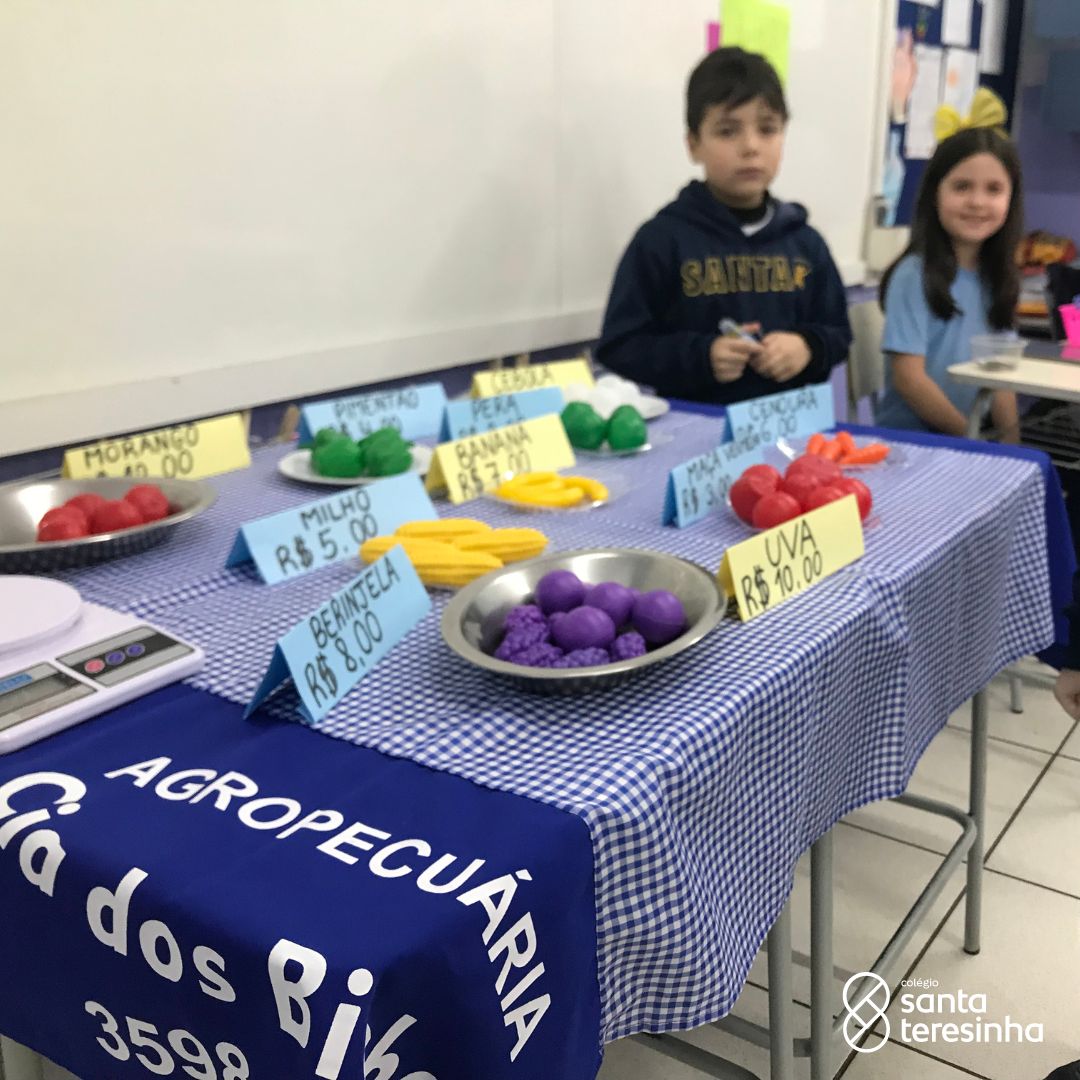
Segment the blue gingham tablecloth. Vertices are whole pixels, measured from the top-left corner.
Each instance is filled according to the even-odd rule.
[[[727,619],[697,647],[623,686],[575,699],[534,697],[460,661],[441,642],[438,622],[445,598],[316,728],[327,734],[559,807],[586,820],[593,839],[603,1038],[695,1027],[730,1011],[765,935],[786,900],[798,856],[841,817],[860,805],[902,792],[921,754],[951,712],[1009,663],[1046,645],[1052,636],[1042,474],[1032,462],[905,445],[904,461],[865,474],[876,502],[863,560],[746,626]],[[242,521],[317,497],[321,490],[289,486],[275,471],[284,449],[257,451],[250,470],[218,478],[219,503],[165,548],[68,576],[89,599],[124,607],[202,644],[209,662],[192,683],[236,702],[247,701],[260,679],[277,637],[355,574],[350,561],[275,587],[261,585],[250,568],[221,569],[237,528]],[[722,431],[718,420],[674,412],[649,426],[672,441],[637,459],[581,459],[577,470],[630,489],[600,511],[532,514],[555,550],[613,545],[668,551],[715,569],[727,546],[749,534],[725,509],[682,531],[658,525],[668,469],[712,446]],[[480,516],[494,525],[522,524],[522,515],[489,499],[440,512]],[[279,716],[295,716],[296,697],[287,690],[267,706]]]

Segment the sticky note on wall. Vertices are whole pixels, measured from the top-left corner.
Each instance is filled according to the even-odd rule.
[[[765,0],[723,0],[722,11],[724,45],[729,46],[737,45],[748,51],[763,54],[776,69],[782,81],[786,86],[789,66],[791,27],[791,13],[785,6]]]

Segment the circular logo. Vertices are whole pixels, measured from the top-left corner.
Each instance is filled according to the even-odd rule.
[[[888,1041],[890,1034],[890,1023],[886,1013],[890,1000],[890,991],[888,985],[882,977],[872,972],[861,972],[850,977],[843,986],[843,1003],[847,1013],[843,1026],[843,1035],[850,1048],[861,1053],[874,1053]],[[881,1040],[872,1046],[860,1046],[860,1041],[879,1020],[883,1021],[884,1029]],[[854,1000],[850,999],[853,993],[857,994]]]

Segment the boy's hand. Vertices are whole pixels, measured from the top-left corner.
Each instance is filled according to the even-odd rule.
[[[721,336],[714,339],[710,348],[710,360],[714,377],[719,383],[726,383],[738,380],[743,374],[747,365],[762,353],[762,346],[757,342],[733,336]],[[761,324],[743,324],[741,328],[747,334],[758,332]]]
[[[774,332],[765,336],[759,356],[754,360],[751,366],[760,375],[778,382],[788,381],[803,371],[810,362],[812,355],[806,340],[800,334],[785,332]]]
[[[1066,669],[1061,671],[1055,685],[1055,696],[1068,715],[1074,719],[1080,719],[1080,671]]]

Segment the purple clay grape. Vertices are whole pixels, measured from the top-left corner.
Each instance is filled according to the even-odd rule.
[[[572,650],[554,662],[551,666],[558,669],[575,668],[607,664],[611,662],[611,658],[607,650],[599,647],[591,647],[580,649]]]
[[[558,612],[554,612],[549,616],[547,618],[547,624],[553,636],[554,634],[555,628],[566,616],[569,613],[560,611]]]
[[[536,601],[543,613],[548,615],[558,611],[569,611],[581,605],[585,591],[585,586],[575,574],[567,570],[554,570],[543,576],[537,584],[535,593]]]
[[[605,648],[611,644],[615,637],[615,624],[606,612],[598,608],[586,606],[581,606],[565,614],[552,628],[552,636],[556,644],[568,652],[596,647]]]
[[[555,667],[563,655],[563,651],[557,647],[547,642],[539,642],[517,653],[511,658],[511,662],[530,667],[547,668]]]
[[[507,633],[495,652],[495,658],[503,660],[513,660],[516,654],[536,644],[547,642],[550,637],[550,633],[546,624],[530,623],[522,627],[513,630]]]
[[[647,655],[647,646],[645,640],[640,634],[634,631],[627,631],[616,638],[610,649],[612,660],[617,661],[627,660]]]
[[[632,611],[632,622],[634,627],[650,645],[663,645],[673,640],[683,632],[687,622],[684,608],[678,597],[666,590],[655,590],[641,595],[634,603]]]
[[[630,589],[616,582],[607,582],[594,586],[587,591],[585,602],[586,605],[606,612],[616,627],[624,626],[629,620],[630,614],[635,598]]]
[[[543,612],[535,604],[521,604],[511,609],[504,618],[503,628],[506,633],[531,624],[543,624],[545,620]]]

